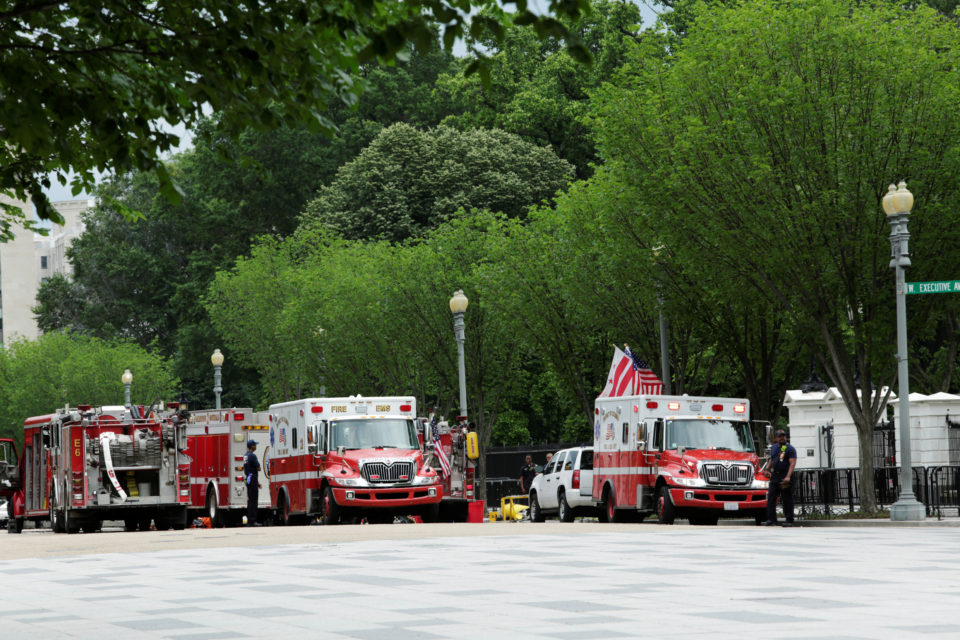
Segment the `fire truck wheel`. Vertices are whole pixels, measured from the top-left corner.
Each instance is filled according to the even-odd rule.
[[[559,511],[558,517],[561,522],[574,522],[574,517],[573,511],[568,503],[565,496],[565,491],[561,490],[558,495]]]
[[[205,508],[207,517],[210,519],[211,526],[217,528],[224,526],[223,519],[221,511],[218,507],[216,495],[212,487],[207,490]]]
[[[434,523],[438,521],[439,517],[439,503],[436,503],[425,508],[421,514],[421,518],[424,523]]]
[[[171,521],[166,518],[157,518],[155,523],[157,531],[166,531],[170,529],[172,525]]]
[[[85,533],[94,533],[100,529],[102,525],[101,521],[97,520],[88,521],[88,522],[82,526],[82,531]]]
[[[529,510],[531,521],[541,523],[546,520],[538,500],[537,493],[535,492],[531,492],[530,497],[530,508]]]
[[[321,520],[324,525],[338,524],[340,520],[339,508],[335,500],[332,488],[328,486],[325,490],[323,496]]]
[[[128,532],[136,531],[138,526],[138,520],[135,518],[124,518],[124,530]]]
[[[70,509],[64,509],[63,520],[63,530],[69,534],[74,534],[80,532],[81,528],[80,523],[77,522],[75,517],[70,517]]]
[[[657,508],[659,523],[667,525],[673,524],[676,516],[675,508],[666,485],[662,485],[658,493]]]
[[[8,522],[8,533],[22,533],[23,528],[24,524],[24,520],[21,516],[21,518],[11,518]]]
[[[61,512],[51,500],[50,514],[51,528],[53,532],[58,533],[64,532]]]
[[[152,518],[149,516],[145,516],[138,519],[137,524],[138,522],[138,529],[141,531],[149,531],[151,526]]]

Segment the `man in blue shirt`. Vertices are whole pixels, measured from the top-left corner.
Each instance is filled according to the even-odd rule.
[[[783,527],[794,527],[794,503],[791,478],[797,461],[797,454],[795,448],[787,443],[786,432],[782,429],[775,432],[776,443],[771,446],[768,459],[761,472],[769,476],[769,485],[767,497],[767,521],[762,524],[766,526],[773,526],[777,524],[776,504],[778,496],[783,506],[785,520]]]
[[[244,480],[247,490],[248,503],[247,508],[247,526],[262,526],[257,522],[258,504],[258,495],[260,486],[259,479],[260,464],[255,453],[256,448],[258,443],[252,439],[247,442],[248,450],[244,457],[243,471],[244,475]]]

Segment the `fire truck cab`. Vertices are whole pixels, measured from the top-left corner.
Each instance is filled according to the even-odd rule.
[[[243,462],[249,440],[257,440],[259,457],[264,460],[269,453],[268,431],[268,413],[256,412],[249,408],[232,408],[220,410],[211,409],[191,411],[187,426],[187,450],[191,457],[191,511],[209,518],[212,526],[238,525],[247,509],[247,492],[243,471]],[[265,465],[261,464],[259,483],[262,487],[258,496],[258,504],[261,517],[270,512],[269,480],[264,471]]]
[[[275,404],[269,407],[270,447],[265,464],[270,482],[271,501],[280,525],[319,517],[325,525],[361,517],[371,522],[392,522],[394,515],[418,515],[428,520],[435,520],[443,492],[436,470],[425,463],[423,450],[417,436],[415,399],[411,397],[370,397],[353,396],[344,398],[313,398]]]
[[[619,521],[632,516],[642,519],[655,512],[661,524],[672,524],[676,518],[686,518],[695,524],[715,524],[720,517],[753,517],[758,523],[764,519],[768,481],[757,473],[759,463],[749,422],[749,402],[743,399],[653,395],[598,397],[595,406],[594,442],[594,473],[592,487],[586,488],[603,507],[603,516],[609,521]]]

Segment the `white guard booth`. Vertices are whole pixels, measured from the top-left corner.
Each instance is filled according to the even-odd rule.
[[[839,391],[835,386],[823,391],[804,392],[800,390],[787,390],[784,403],[789,413],[790,442],[797,450],[797,469],[826,467],[839,468],[859,468],[859,445],[855,425]],[[896,395],[891,393],[888,403],[895,403]],[[886,393],[885,387],[881,393]]]
[[[960,464],[960,395],[939,392],[931,395],[910,393],[911,466],[933,466],[955,464]],[[891,402],[895,421],[898,426],[900,408],[898,402]],[[900,456],[899,426],[897,430],[896,453],[898,461]]]
[[[804,392],[800,390],[790,390],[786,392],[784,403],[789,412],[790,441],[797,450],[798,457],[797,468],[810,468],[825,467],[842,468],[859,467],[859,449],[855,426],[838,389],[833,386],[826,391]],[[929,395],[910,393],[911,462],[913,466],[931,466],[960,464],[960,395],[941,393]],[[894,446],[897,465],[900,458],[900,410],[897,395],[891,392],[887,406],[892,409],[894,433],[887,435]],[[877,466],[896,466],[891,459],[882,465],[878,459]],[[877,426],[886,420],[882,417]]]

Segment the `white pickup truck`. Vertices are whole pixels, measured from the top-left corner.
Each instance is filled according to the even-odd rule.
[[[529,495],[530,517],[533,522],[543,522],[546,516],[554,514],[563,522],[572,522],[577,515],[598,515],[600,511],[598,503],[592,499],[593,469],[593,447],[578,447],[558,451],[546,466],[541,474],[537,475],[531,484]]]

